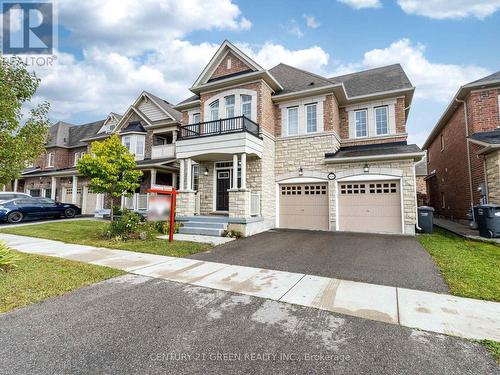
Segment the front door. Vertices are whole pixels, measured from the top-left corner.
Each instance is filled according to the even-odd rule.
[[[231,174],[229,170],[217,170],[217,178],[216,201],[216,211],[229,211],[229,194],[228,189],[230,189]]]

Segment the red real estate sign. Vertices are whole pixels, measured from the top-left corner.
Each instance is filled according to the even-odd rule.
[[[153,194],[149,196],[147,219],[153,221],[168,221],[170,225],[169,236],[169,242],[173,241],[175,221],[175,207],[177,191],[173,188],[168,190],[164,189],[154,188],[148,190],[148,193]]]

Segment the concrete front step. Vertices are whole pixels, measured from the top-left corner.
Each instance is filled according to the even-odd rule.
[[[199,228],[221,229],[225,230],[227,227],[227,223],[217,222],[210,222],[192,221],[188,221],[183,224],[183,227],[188,228],[196,227]]]
[[[228,216],[219,216],[215,215],[211,216],[206,216],[196,215],[198,216],[180,217],[176,218],[176,221],[187,222],[191,221],[198,222],[211,222],[228,223]]]
[[[184,226],[179,229],[179,233],[184,234],[195,234],[199,235],[216,236],[222,236],[224,229],[217,228],[195,227],[188,227]]]

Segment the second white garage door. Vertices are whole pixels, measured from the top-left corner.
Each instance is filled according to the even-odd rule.
[[[280,185],[279,195],[280,223],[280,228],[306,229],[317,230],[329,230],[328,190],[326,183],[312,183],[310,184],[292,184]]]
[[[368,181],[366,182],[354,182],[338,183],[339,230],[344,231],[388,233],[402,233],[401,198],[399,181]]]

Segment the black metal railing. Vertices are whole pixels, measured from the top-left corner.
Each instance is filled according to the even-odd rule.
[[[244,116],[235,117],[222,119],[192,124],[181,126],[181,129],[179,139],[187,139],[207,136],[225,134],[246,131],[258,137],[259,135],[259,125],[250,119]]]

